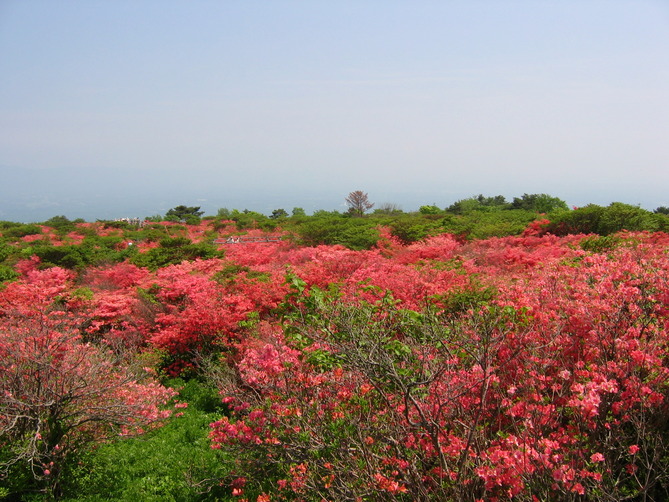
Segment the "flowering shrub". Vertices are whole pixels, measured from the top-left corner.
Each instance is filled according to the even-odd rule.
[[[19,277],[0,292],[1,356],[7,409],[17,405],[15,385],[31,382],[17,374],[30,352],[42,355],[50,376],[73,373],[107,401],[132,408],[128,421],[105,418],[72,430],[95,441],[111,433],[136,433],[161,415],[157,408],[170,394],[148,380],[138,380],[126,367],[144,349],[162,354],[162,369],[172,374],[204,371],[197,365],[209,356],[223,367],[199,377],[214,376],[229,412],[211,424],[211,445],[234,458],[229,477],[220,481],[233,496],[252,500],[287,499],[294,500],[576,500],[665,499],[669,497],[669,441],[667,437],[669,373],[669,263],[667,234],[622,232],[608,236],[545,234],[546,223],[540,220],[519,236],[466,241],[442,234],[404,245],[385,228],[376,229],[381,239],[370,249],[351,250],[339,245],[300,247],[290,241],[237,244],[182,262],[182,247],[204,241],[211,226],[158,225],[147,229],[136,247],[163,250],[137,259],[151,250],[134,251],[125,261],[72,272],[26,256],[14,267]],[[4,425],[2,455],[19,445],[43,445],[45,418],[31,419],[17,436],[13,418],[0,407]],[[62,439],[35,455],[33,472],[43,480],[57,478],[59,449],[70,443]],[[92,397],[82,400],[90,409],[104,408]]]
[[[213,447],[236,451],[237,475],[247,480],[237,494],[273,491],[281,498],[363,499],[373,493],[377,498],[523,500],[621,499],[631,494],[658,499],[668,495],[667,437],[661,425],[669,418],[666,404],[669,373],[666,360],[669,263],[665,251],[639,234],[604,253],[585,252],[576,246],[579,238],[531,237],[497,239],[460,245],[444,253],[413,251],[408,263],[420,263],[420,269],[404,268],[371,251],[362,253],[356,272],[344,272],[336,288],[323,289],[294,275],[283,322],[285,342],[252,346],[237,366],[239,379],[231,378],[221,388],[233,413],[212,425]],[[465,277],[484,269],[487,276],[458,282],[456,273],[439,288],[429,288],[429,278],[438,279],[444,259],[461,258],[456,269]],[[423,272],[424,288],[411,289],[411,270]],[[399,276],[405,278],[406,297],[393,280]],[[304,266],[308,279],[316,270]]]
[[[142,378],[114,362],[103,349],[82,340],[80,328],[84,319],[75,312],[67,310],[65,301],[54,302],[54,298],[67,296],[71,274],[61,269],[53,268],[43,271],[30,271],[24,281],[9,284],[0,294],[0,479],[9,487],[24,476],[34,479],[34,486],[52,496],[57,494],[60,473],[64,463],[70,455],[88,444],[119,435],[138,434],[169,416],[170,412],[160,409],[175,393],[148,378]]]

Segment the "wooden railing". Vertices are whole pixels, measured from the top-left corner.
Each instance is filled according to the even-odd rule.
[[[225,238],[218,238],[213,241],[214,244],[235,244],[254,243],[258,243],[281,242],[283,239],[279,236],[249,236],[241,235],[239,236],[232,236]]]

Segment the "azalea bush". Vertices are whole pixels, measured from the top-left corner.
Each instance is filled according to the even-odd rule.
[[[490,210],[484,226],[467,228],[473,215],[421,214],[415,229],[405,214],[352,219],[328,213],[314,219],[340,221],[332,229],[277,218],[273,224],[304,225],[314,242],[286,238],[290,230],[275,228],[271,235],[285,238],[231,245],[212,243],[243,231],[253,237],[268,236],[261,228],[238,229],[234,220],[202,220],[197,226],[163,222],[137,229],[79,222],[59,233],[43,225],[38,233],[6,238],[0,251],[7,280],[0,291],[0,460],[4,485],[15,494],[29,490],[71,497],[82,485],[61,482],[66,473],[90,474],[89,497],[102,497],[117,460],[125,455],[139,463],[117,471],[124,487],[114,497],[165,498],[170,491],[185,499],[290,500],[662,500],[669,497],[668,391],[669,235],[659,232],[554,235],[546,232],[551,219],[523,210],[505,210],[509,220]],[[165,407],[176,393],[158,383],[171,375],[220,391],[217,403],[197,417],[185,408],[169,417]],[[164,458],[170,442],[195,463],[176,462],[170,475],[148,481],[149,472]],[[148,431],[149,456],[140,442],[113,443],[109,441]],[[327,230],[340,244],[324,244],[318,232]],[[440,233],[444,224],[460,225],[458,235]],[[178,437],[179,419],[186,417],[184,431],[190,442]],[[194,405],[200,398],[185,392],[182,398]],[[353,239],[358,224],[364,242]],[[152,429],[167,421],[164,432]],[[478,231],[489,238],[472,239]]]
[[[667,436],[663,425],[669,418],[666,398],[669,373],[666,362],[669,261],[656,236],[628,235],[604,253],[590,253],[553,238],[524,238],[504,247],[468,244],[449,252],[474,257],[469,269],[487,273],[478,290],[472,282],[436,295],[424,289],[422,298],[399,300],[389,290],[374,285],[375,279],[355,285],[345,279],[334,288],[323,289],[293,275],[281,326],[265,326],[238,346],[240,355],[227,379],[220,380],[224,398],[234,412],[212,425],[213,447],[235,452],[237,470],[228,481],[236,495],[273,493],[283,498],[363,499],[397,497],[412,500],[426,499],[619,500],[628,497],[665,498],[668,494]],[[424,270],[428,265],[414,257],[403,259]],[[407,255],[400,249],[393,260]]]
[[[149,377],[133,372],[130,367],[118,365],[102,348],[83,341],[79,327],[83,319],[76,312],[67,308],[66,301],[54,302],[54,298],[65,298],[71,274],[59,267],[43,271],[31,270],[24,280],[10,284],[0,294],[0,479],[12,495],[35,492],[51,497],[59,495],[60,475],[70,456],[95,443],[118,436],[139,434],[168,417],[171,412],[162,408],[175,394]]]

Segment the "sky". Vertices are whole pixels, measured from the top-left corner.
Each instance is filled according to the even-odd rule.
[[[509,200],[527,193],[547,193],[575,206],[623,202],[649,209],[669,205],[669,1],[663,0],[302,0],[58,0],[0,0],[0,221],[42,221],[58,214],[86,220],[154,216],[178,205],[198,206],[212,216],[220,208],[253,210],[269,214],[275,209],[345,210],[345,195],[357,189],[368,193],[371,201],[413,211],[426,204],[446,207],[463,197],[503,195]]]

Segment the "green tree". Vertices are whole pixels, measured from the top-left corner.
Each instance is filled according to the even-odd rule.
[[[522,209],[542,213],[549,213],[558,210],[567,210],[568,208],[566,202],[556,197],[545,194],[524,194],[521,198],[514,197],[511,207],[513,209]]]
[[[545,229],[549,232],[557,235],[576,234],[581,233],[585,234],[594,233],[604,236],[623,230],[636,231],[655,231],[663,229],[663,215],[655,214],[635,206],[618,202],[615,202],[606,207],[590,204],[572,211],[561,211],[551,217],[551,221]]]
[[[199,223],[201,215],[205,212],[200,211],[200,207],[191,207],[183,205],[180,205],[167,211],[165,218],[166,221],[183,222],[181,221],[191,224],[195,224]]]
[[[461,199],[448,207],[446,211],[457,214],[465,214],[469,212],[474,211],[506,209],[509,205],[503,195],[489,196],[484,196],[482,193],[476,196],[465,199]]]
[[[229,219],[231,215],[231,213],[229,209],[227,208],[219,208],[217,213],[217,217],[220,218],[225,219]]]
[[[235,209],[230,213],[230,219],[235,222],[238,230],[243,230],[243,229],[264,227],[268,222],[268,217],[261,213],[245,209],[242,211]],[[275,226],[275,223],[271,224]]]
[[[55,216],[43,222],[43,225],[53,228],[60,233],[66,233],[71,231],[75,229],[75,223],[71,221],[64,215]]]
[[[442,212],[440,208],[433,204],[434,205],[426,205],[420,206],[419,211],[422,214],[434,215]]]
[[[654,231],[658,230],[657,220],[652,213],[639,207],[619,202],[613,202],[604,211],[598,225],[597,233],[601,235],[608,235],[622,230],[639,231]]]
[[[270,216],[271,219],[279,219],[287,217],[288,215],[287,211],[281,208],[277,209],[275,209]]]
[[[482,207],[479,201],[474,198],[468,198],[466,199],[462,199],[457,201],[447,208],[447,212],[456,214],[461,215],[470,213],[474,211],[480,211]]]

